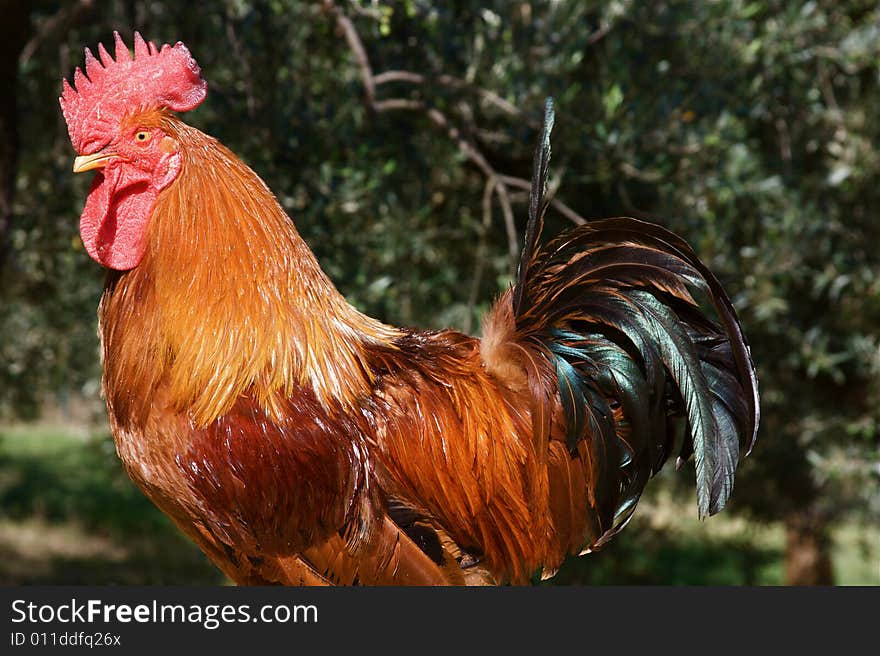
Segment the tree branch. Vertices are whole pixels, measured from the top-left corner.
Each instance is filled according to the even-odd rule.
[[[507,188],[499,175],[476,145],[464,137],[461,132],[444,113],[420,100],[404,98],[376,100],[376,86],[393,81],[404,81],[420,84],[425,83],[425,76],[407,71],[391,71],[377,76],[373,74],[371,65],[363,43],[353,23],[332,0],[324,0],[324,8],[332,15],[343,34],[358,64],[365,93],[365,103],[376,113],[391,111],[417,111],[423,114],[433,123],[444,130],[465,157],[476,165],[491,183],[501,205],[507,235],[511,272],[513,273],[519,252],[515,220]],[[495,104],[519,115],[519,111],[498,96],[484,90],[484,97],[491,98]],[[448,76],[440,76],[444,84],[471,87],[466,83]]]
[[[582,225],[588,222],[587,220],[554,195],[548,193],[550,205],[576,225]],[[531,185],[530,181],[520,178],[509,176],[501,176],[501,181],[510,186],[530,191]]]
[[[359,67],[367,104],[373,108],[375,104],[375,86],[374,77],[366,51],[353,23],[340,8],[336,6],[334,0],[324,0],[323,4],[326,11],[333,15],[337,25],[342,31],[350,48],[356,59]]]
[[[364,90],[364,99],[367,106],[376,113],[395,111],[413,111],[421,113],[439,128],[443,129],[462,154],[475,165],[487,177],[483,198],[483,234],[488,232],[491,221],[491,199],[493,194],[497,196],[502,212],[508,244],[508,253],[512,273],[518,259],[519,249],[516,225],[508,186],[529,190],[532,183],[524,179],[499,174],[475,144],[464,136],[459,128],[451,122],[447,115],[422,100],[407,98],[377,99],[377,88],[390,83],[401,82],[420,86],[436,84],[473,93],[489,104],[510,115],[525,119],[534,128],[539,127],[539,123],[495,93],[460,79],[445,74],[433,77],[406,70],[392,70],[374,74],[366,49],[352,20],[331,0],[322,0],[325,11],[332,16],[345,39],[357,63]],[[577,226],[586,223],[586,219],[551,194],[549,204]],[[474,272],[475,281],[470,290],[466,323],[470,325],[470,314],[475,303],[483,265],[478,262]],[[605,36],[611,28],[607,25],[595,33],[590,40],[591,45]],[[482,235],[477,254],[479,261],[485,257],[485,239]]]
[[[473,312],[477,302],[485,264],[486,250],[486,241],[490,230],[492,218],[492,197],[495,189],[496,181],[489,178],[484,189],[482,200],[482,221],[479,234],[474,265],[474,269],[471,279],[471,285],[466,306],[466,312],[463,327],[464,333],[470,333],[473,321]]]
[[[418,85],[422,85],[427,82],[455,89],[468,91],[477,95],[486,102],[507,114],[526,120],[532,129],[537,129],[541,126],[537,121],[527,115],[511,103],[492,91],[472,84],[464,80],[445,74],[430,78],[421,74],[403,70],[390,70],[374,76],[373,81],[375,86],[396,82],[405,82]]]
[[[609,22],[603,25],[602,25],[588,37],[586,44],[588,46],[592,46],[599,42],[610,32],[613,26],[611,22]]]

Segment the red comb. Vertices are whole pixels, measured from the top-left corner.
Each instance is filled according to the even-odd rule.
[[[89,50],[85,49],[85,73],[78,67],[74,75],[74,89],[65,78],[60,102],[73,146],[80,154],[89,154],[105,145],[118,132],[119,122],[126,113],[156,107],[164,107],[179,112],[189,111],[199,105],[206,96],[207,84],[201,77],[200,68],[183,43],[179,42],[173,46],[166,44],[159,49],[153,42],[145,42],[138,32],[134,33],[134,54],[133,59],[118,32],[114,32],[116,59],[112,58],[101,43],[98,48],[100,63]]]

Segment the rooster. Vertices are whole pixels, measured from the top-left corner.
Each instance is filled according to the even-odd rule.
[[[60,102],[75,151],[74,172],[96,171],[80,220],[80,233],[88,255],[109,270],[99,308],[104,394],[117,451],[133,482],[237,584],[522,584],[554,574],[566,558],[601,548],[629,522],[647,482],[678,447],[677,426],[685,424],[678,464],[694,456],[699,516],[715,514],[727,503],[741,451],[750,450],[757,432],[759,409],[755,371],[735,311],[716,279],[683,240],[657,225],[627,218],[592,221],[540,246],[553,114],[549,104],[535,156],[526,240],[515,282],[493,303],[479,339],[451,330],[431,332],[390,327],[357,311],[337,291],[265,183],[225,146],[176,117],[203,102],[208,89],[195,60],[183,44],[157,46],[134,33],[134,56],[116,32],[114,57],[101,45],[63,86]]]

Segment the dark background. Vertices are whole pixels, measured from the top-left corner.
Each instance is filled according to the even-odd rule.
[[[741,316],[760,375],[763,416],[758,446],[742,466],[729,510],[705,523],[697,522],[691,468],[665,472],[653,483],[629,527],[605,551],[571,561],[552,582],[669,584],[880,583],[880,415],[878,216],[880,201],[880,11],[874,1],[562,2],[313,2],[216,0],[198,3],[109,1],[0,1],[0,561],[0,583],[212,583],[223,578],[131,485],[116,458],[102,406],[95,312],[104,273],[85,253],[76,230],[89,179],[71,174],[72,151],[57,102],[61,79],[83,62],[82,47],[110,44],[117,29],[130,45],[134,27],[155,42],[185,41],[209,82],[208,100],[184,119],[222,140],[266,179],[340,290],[361,310],[397,324],[479,331],[479,318],[510,277],[525,219],[525,190],[544,96],[553,95],[558,106],[550,184],[558,199],[547,221],[551,235],[583,218],[623,215],[652,219],[684,235],[725,284]]]

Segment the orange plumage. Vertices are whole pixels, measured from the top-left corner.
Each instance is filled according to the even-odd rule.
[[[281,207],[258,176],[217,141],[180,121],[169,110],[200,103],[205,91],[197,67],[183,46],[157,48],[136,36],[135,59],[126,60],[117,35],[116,61],[101,49],[101,64],[87,54],[87,79],[65,89],[62,105],[79,156],[75,170],[100,169],[83,214],[83,236],[94,258],[111,268],[99,310],[107,407],[119,454],[133,481],[236,583],[447,584],[526,583],[538,572],[551,575],[568,555],[600,547],[627,522],[646,482],[672,452],[672,421],[683,414],[692,428],[682,455],[695,451],[701,514],[719,511],[730,492],[740,444],[751,445],[757,424],[757,394],[753,368],[733,310],[717,283],[684,243],[660,228],[629,219],[604,220],[569,233],[538,249],[548,142],[538,148],[529,235],[517,282],[488,315],[481,340],[454,331],[414,332],[387,326],[354,310],[335,289]],[[720,327],[705,317],[688,289],[704,289],[722,319]],[[140,63],[162,73],[122,93]],[[94,114],[104,93],[109,106]]]

